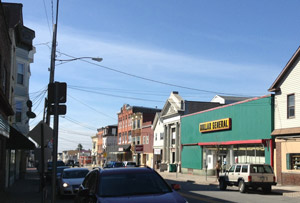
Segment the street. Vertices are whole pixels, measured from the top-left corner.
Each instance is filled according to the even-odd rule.
[[[237,187],[230,187],[225,191],[220,191],[217,185],[209,184],[211,185],[196,184],[192,181],[177,181],[166,179],[169,184],[173,184],[175,183],[181,185],[181,190],[178,192],[183,196],[184,196],[189,203],[208,202],[214,203],[215,202],[261,202],[263,197],[264,203],[284,202],[289,203],[294,203],[299,202],[299,198],[284,197],[282,194],[272,192],[271,194],[264,194],[259,190],[255,191],[251,191],[243,194],[238,191]]]

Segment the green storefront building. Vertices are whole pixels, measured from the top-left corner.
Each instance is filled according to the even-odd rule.
[[[239,102],[207,110],[184,116],[181,119],[182,166],[181,171],[184,173],[189,173],[203,175],[207,174],[212,176],[215,172],[215,164],[220,161],[223,170],[228,169],[233,163],[267,163],[273,165],[273,141],[271,135],[273,128],[273,105],[274,97],[270,95],[254,98]]]

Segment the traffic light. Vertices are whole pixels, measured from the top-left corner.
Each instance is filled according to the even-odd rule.
[[[37,115],[33,112],[32,111],[32,101],[30,100],[29,99],[26,103],[28,108],[28,112],[27,110],[26,114],[29,119],[37,117],[35,116]]]
[[[67,88],[67,84],[63,82],[57,82],[53,83],[50,83],[48,86],[48,109],[49,115],[54,115],[54,105],[56,101],[58,105],[58,115],[65,115],[66,113],[66,109],[67,109],[66,105],[61,105],[61,103],[66,103],[67,97],[66,99]]]

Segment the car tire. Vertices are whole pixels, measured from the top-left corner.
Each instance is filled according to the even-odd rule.
[[[271,193],[271,185],[267,186],[262,187],[263,192],[266,194]]]
[[[219,186],[220,190],[224,190],[222,191],[226,190],[227,186],[226,181],[225,182],[224,178],[221,178],[219,181]]]
[[[245,193],[247,189],[247,188],[243,180],[240,180],[238,186],[240,194],[241,193]]]

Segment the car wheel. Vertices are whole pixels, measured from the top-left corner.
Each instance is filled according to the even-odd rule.
[[[270,186],[266,186],[262,188],[263,192],[267,194],[267,193],[271,193],[271,186],[269,185]]]
[[[239,192],[241,193],[245,193],[247,189],[245,184],[243,180],[242,180],[240,181],[239,182],[239,186],[238,184],[239,188]]]
[[[219,186],[220,190],[226,190],[227,186],[227,185],[224,179],[223,178],[219,180]]]

